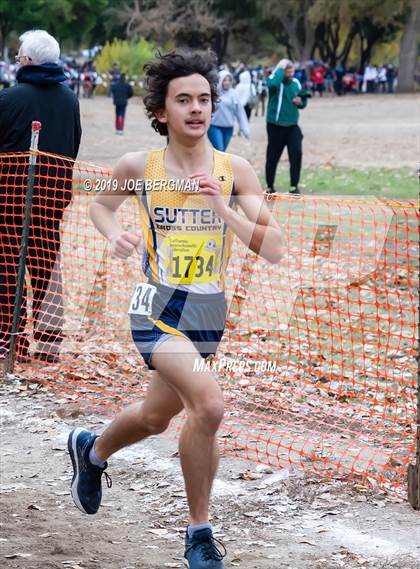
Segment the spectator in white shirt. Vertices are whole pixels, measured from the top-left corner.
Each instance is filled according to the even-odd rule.
[[[378,74],[377,67],[368,63],[368,65],[366,66],[363,79],[366,84],[366,89],[368,93],[374,93],[376,88],[376,84],[378,79]]]

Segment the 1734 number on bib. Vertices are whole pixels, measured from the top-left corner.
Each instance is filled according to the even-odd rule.
[[[131,300],[129,309],[127,314],[133,315],[150,316],[152,313],[152,308],[153,298],[157,290],[155,286],[145,283],[136,286],[136,288]]]
[[[210,283],[220,280],[221,264],[221,257],[223,238],[221,235],[202,236],[180,235],[168,237],[165,240],[167,255],[167,262],[166,279],[172,284]]]

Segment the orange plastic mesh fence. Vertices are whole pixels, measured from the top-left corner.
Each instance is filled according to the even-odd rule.
[[[287,253],[278,265],[268,264],[235,239],[226,281],[229,314],[225,333],[212,366],[224,390],[227,411],[220,437],[223,452],[278,467],[304,467],[336,476],[356,478],[398,493],[404,488],[407,465],[415,459],[415,428],[417,359],[418,211],[416,203],[383,201],[373,198],[267,196],[270,208],[284,230]],[[105,189],[111,172],[98,166],[39,153],[27,264],[27,278],[18,336],[17,371],[24,377],[44,384],[62,398],[107,413],[144,396],[150,376],[131,339],[127,314],[128,303],[135,285],[144,279],[137,254],[125,262],[111,257],[105,239],[94,229],[87,212],[97,190]],[[1,314],[0,347],[2,358],[8,353],[22,223],[28,154],[0,155],[1,253]],[[141,230],[135,197],[124,202],[119,214],[125,228]],[[60,363],[40,362],[29,357],[45,349],[60,350]],[[175,434],[181,424],[175,420],[170,433]]]

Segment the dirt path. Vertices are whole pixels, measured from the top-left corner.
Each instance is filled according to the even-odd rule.
[[[74,425],[84,425],[101,432],[107,419],[87,414],[76,405],[56,397],[33,384],[26,385],[12,379],[1,390],[1,493],[0,513],[1,525],[0,552],[1,566],[7,569],[157,569],[182,567],[182,543],[186,522],[186,502],[175,443],[166,437],[154,438],[119,453],[113,459],[109,471],[114,480],[112,490],[106,490],[102,507],[96,516],[84,516],[73,506],[69,493],[71,467],[66,450],[67,433]],[[218,536],[228,548],[227,568],[258,569],[326,569],[355,567],[414,569],[420,562],[420,517],[405,503],[401,503],[381,493],[373,494],[353,484],[285,471],[270,471],[249,462],[223,457],[214,490],[213,521]]]
[[[367,167],[406,168],[415,169],[417,165],[420,139],[417,130],[420,112],[417,97],[412,95],[365,95],[357,96],[314,98],[301,114],[301,124],[304,135],[304,167],[316,166],[328,163],[343,166],[361,168]],[[166,140],[153,132],[138,97],[128,104],[125,136],[114,135],[113,110],[111,99],[104,97],[98,97],[93,100],[81,100],[83,135],[79,159],[106,165],[113,165],[122,154],[129,151],[163,146]],[[234,138],[229,148],[230,152],[239,154],[250,160],[259,173],[263,174],[266,142],[265,122],[263,118],[252,116],[250,142],[238,137]]]

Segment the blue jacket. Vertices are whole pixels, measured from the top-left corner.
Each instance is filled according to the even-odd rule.
[[[133,89],[131,85],[126,81],[120,78],[120,79],[112,83],[111,92],[113,97],[113,101],[115,106],[126,106],[128,99],[133,96]]]

